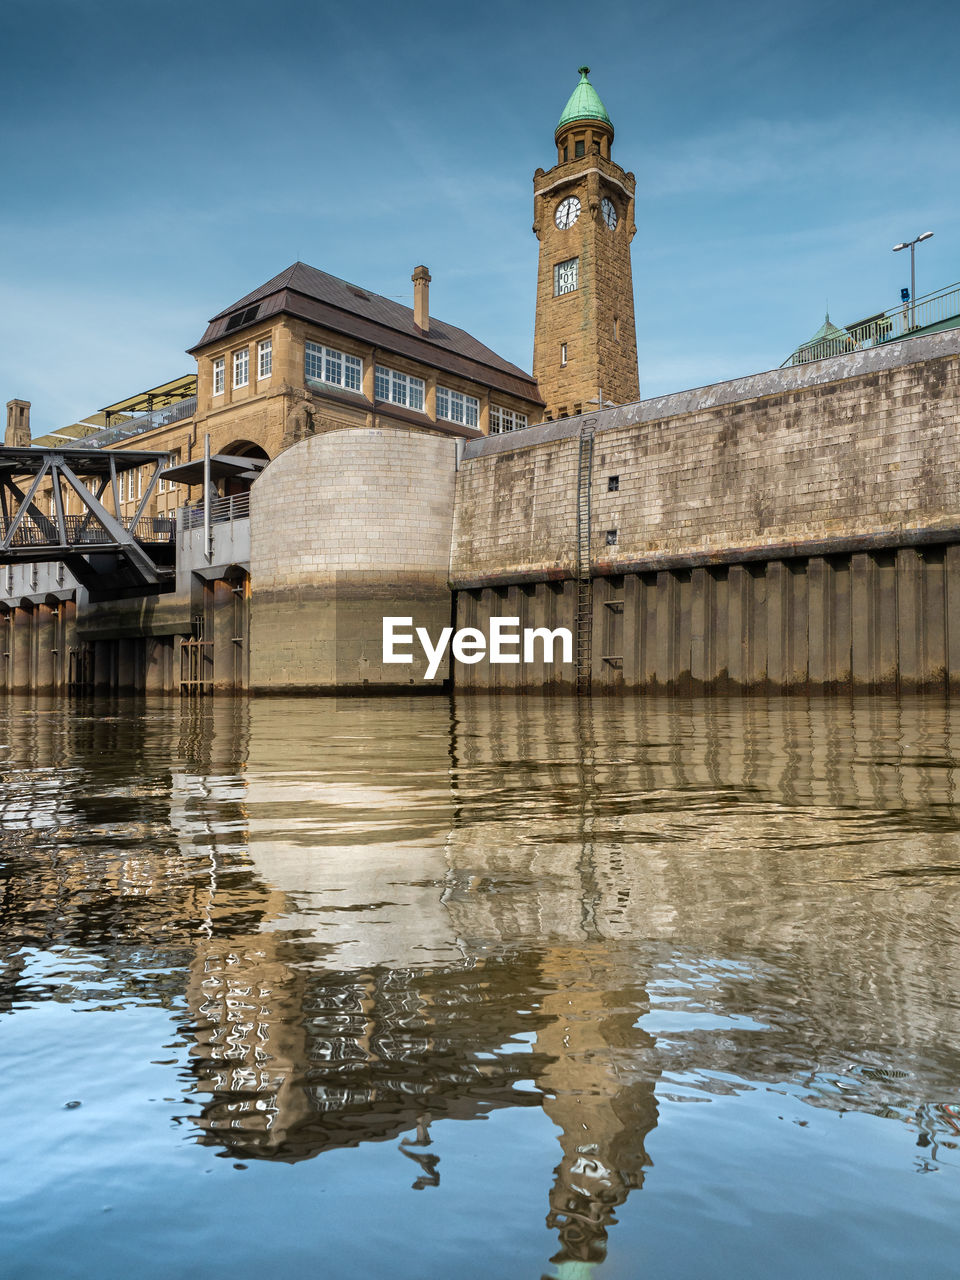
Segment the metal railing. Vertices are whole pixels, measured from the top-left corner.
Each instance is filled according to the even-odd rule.
[[[14,532],[10,545],[14,547],[45,546],[62,546],[59,528],[55,518],[39,520],[25,515]],[[86,516],[64,516],[66,527],[66,545],[81,544],[101,545],[114,543],[112,536],[99,524],[85,524]],[[5,539],[11,522],[0,516],[0,539]]]
[[[876,316],[861,324],[848,327],[841,332],[812,343],[803,344],[779,367],[784,368],[862,350],[893,340],[910,336],[918,331],[960,316],[960,282],[943,290],[900,305]]]
[[[26,515],[14,532],[10,545],[14,547],[74,546],[94,546],[115,545],[115,539],[103,526],[91,519],[89,515],[64,515],[66,541],[61,543],[59,526],[55,517],[39,520]],[[133,532],[137,541],[154,543],[175,541],[177,517],[173,516],[142,517]],[[0,540],[4,540],[11,522],[0,516]]]
[[[226,523],[249,517],[249,492],[215,499],[209,503],[210,524]],[[195,529],[204,527],[204,507],[202,503],[195,506],[186,506],[180,509],[179,515],[182,529]]]
[[[82,445],[102,448],[130,437],[152,431],[192,417],[196,409],[197,397],[193,396],[173,404],[152,410],[145,414],[129,418],[117,425],[82,438]]]
[[[133,531],[135,537],[138,541],[157,543],[172,542],[176,539],[177,520],[175,515],[143,517],[138,521]]]

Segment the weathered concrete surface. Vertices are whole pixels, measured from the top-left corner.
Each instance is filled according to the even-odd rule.
[[[595,414],[592,487],[592,562],[595,572],[610,573],[858,549],[921,543],[933,536],[949,541],[960,528],[960,331],[953,330]],[[451,578],[456,587],[569,575],[575,565],[577,457],[581,418],[467,444],[458,477]]]

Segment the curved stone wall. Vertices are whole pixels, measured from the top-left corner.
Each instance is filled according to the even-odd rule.
[[[251,489],[251,689],[284,693],[365,688],[369,686],[424,687],[425,660],[415,644],[413,665],[382,664],[382,617],[388,615],[409,617],[435,635],[451,618],[448,578],[455,483],[455,441],[438,435],[384,427],[333,431],[309,437],[286,450],[264,470]],[[442,684],[443,671],[431,685]]]

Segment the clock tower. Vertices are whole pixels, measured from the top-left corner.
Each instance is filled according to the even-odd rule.
[[[580,79],[561,116],[555,132],[557,164],[547,172],[538,168],[534,177],[534,231],[540,243],[533,369],[549,420],[589,410],[602,392],[603,402],[624,403],[640,399],[630,253],[634,233],[635,176],[622,170],[611,158],[614,129],[607,111],[588,79],[589,67],[579,68]]]

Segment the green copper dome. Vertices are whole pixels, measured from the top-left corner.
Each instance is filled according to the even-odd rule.
[[[835,339],[848,340],[849,336],[846,330],[840,329],[830,321],[828,312],[825,317],[825,322],[817,331],[803,346],[808,347],[821,342]]]
[[[589,67],[579,67],[580,81],[571,95],[560,118],[555,133],[571,123],[580,120],[598,120],[606,124],[612,129],[612,122],[601,100],[588,79]]]

